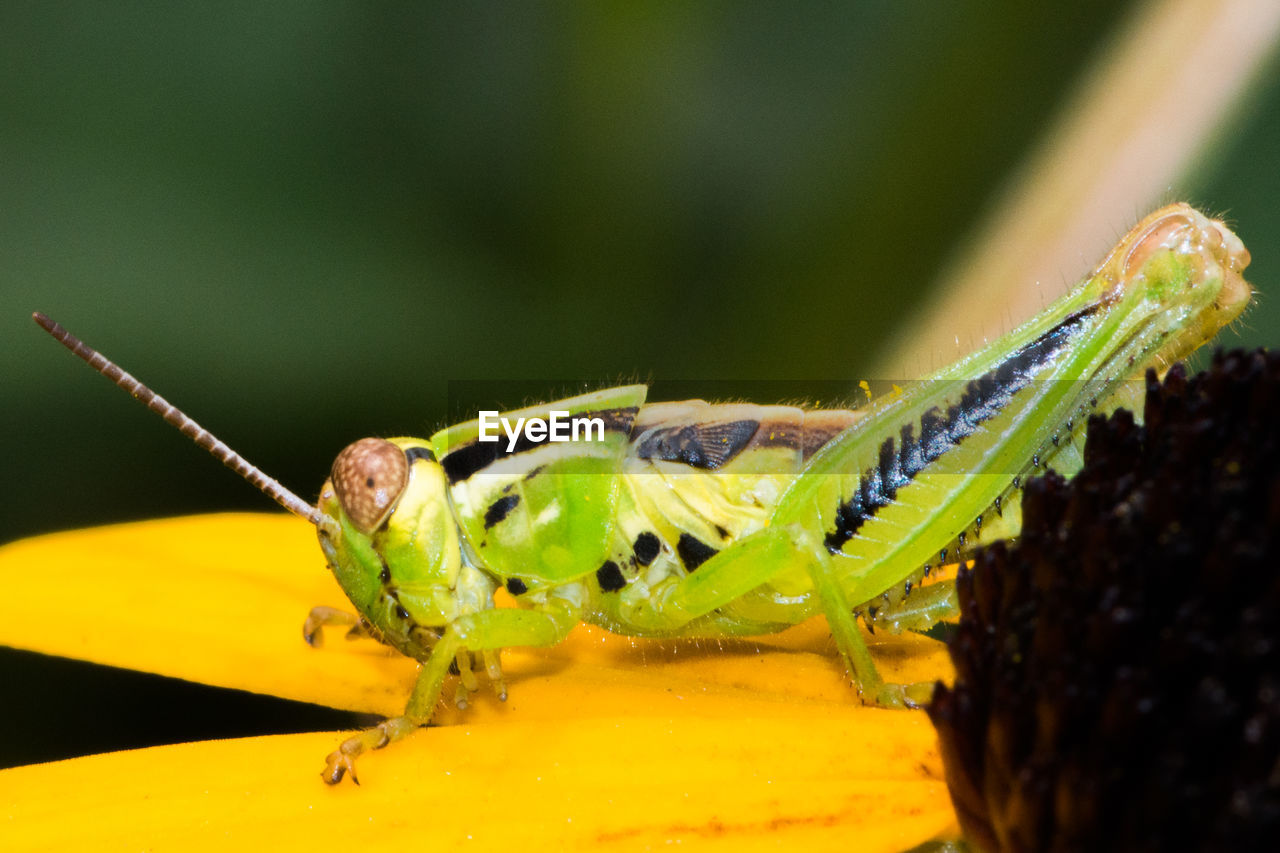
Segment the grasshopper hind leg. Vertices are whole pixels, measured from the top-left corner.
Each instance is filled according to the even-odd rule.
[[[934,690],[934,681],[906,684],[887,682],[880,675],[856,620],[857,616],[851,607],[838,579],[838,572],[828,551],[804,533],[803,538],[810,556],[809,573],[838,649],[855,684],[860,698],[864,703],[887,708],[918,708],[928,703]],[[908,596],[904,595],[897,605],[902,606]]]
[[[890,598],[872,603],[858,609],[869,631],[896,634],[906,631],[925,632],[940,622],[957,619],[959,611],[954,580],[944,580],[925,586],[911,585],[910,581],[900,590],[901,594],[895,599]]]

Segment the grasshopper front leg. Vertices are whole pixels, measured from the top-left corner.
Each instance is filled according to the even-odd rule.
[[[560,643],[579,620],[580,605],[566,597],[557,596],[553,590],[544,606],[532,610],[493,609],[461,617],[450,624],[422,667],[403,713],[349,738],[327,757],[322,777],[327,784],[337,784],[348,772],[358,785],[355,769],[355,760],[366,751],[383,748],[429,723],[440,698],[444,680],[457,656],[465,652],[482,652],[487,662],[492,656],[488,653],[512,646],[546,647]]]
[[[344,638],[351,640],[363,638],[378,639],[368,622],[354,613],[327,606],[317,606],[312,608],[304,623],[303,630],[304,641],[315,649],[323,646],[323,628],[332,626],[348,628]]]

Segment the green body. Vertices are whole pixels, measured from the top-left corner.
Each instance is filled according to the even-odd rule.
[[[485,434],[497,413],[420,438],[362,439],[342,450],[314,508],[252,465],[172,405],[41,313],[33,319],[65,346],[293,513],[316,525],[327,562],[360,616],[316,607],[303,628],[308,642],[318,642],[323,625],[354,626],[424,663],[404,713],[346,741],[328,757],[325,781],[337,783],[364,750],[382,747],[429,722],[451,667],[461,676],[455,700],[461,706],[476,683],[473,667],[479,659],[504,696],[498,652],[504,647],[554,645],[583,619],[628,636],[713,637],[769,633],[822,613],[863,699],[886,706],[915,705],[933,686],[883,683],[854,619],[892,631],[927,628],[956,610],[951,583],[919,584],[934,566],[962,559],[981,541],[1017,534],[1021,480],[1046,466],[1071,475],[1080,465],[1080,445],[1087,416],[1135,402],[1134,385],[1148,368],[1162,370],[1206,342],[1244,310],[1253,293],[1241,276],[1249,254],[1226,226],[1178,203],[1149,215],[1125,236],[1089,279],[1032,320],[984,349],[859,411],[688,402],[648,404],[644,385],[608,389],[504,415],[517,429]],[[494,607],[497,587],[505,586],[521,607]],[[556,419],[574,424],[571,442],[556,434]],[[519,432],[532,419],[542,427]]]
[[[880,681],[853,619],[893,630],[926,628],[955,608],[949,584],[918,585],[932,567],[959,559],[978,542],[1018,532],[1017,494],[1022,478],[1047,465],[1069,474],[1080,464],[1079,445],[1088,415],[1126,403],[1146,367],[1163,369],[1203,343],[1242,311],[1252,293],[1239,274],[1248,256],[1232,232],[1181,204],[1151,214],[1122,241],[1091,278],[1024,326],[927,380],[854,411],[691,402],[647,404],[644,385],[613,388],[505,415],[510,419],[563,413],[604,422],[603,441],[481,443],[477,421],[450,428],[427,439],[363,440],[340,455],[317,509],[341,522],[340,536],[321,528],[321,541],[331,566],[373,634],[426,663],[404,717],[387,722],[374,737],[332,756],[327,778],[335,782],[359,751],[428,721],[451,663],[469,669],[469,653],[493,652],[505,646],[555,644],[580,620],[635,636],[722,636],[769,633],[823,612],[864,698],[888,705],[912,704],[922,693]],[[492,608],[496,587],[505,586],[523,609]]]

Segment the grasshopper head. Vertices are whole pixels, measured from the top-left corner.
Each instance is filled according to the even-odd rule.
[[[328,563],[349,599],[384,639],[407,655],[425,660],[443,628],[460,615],[491,607],[495,583],[481,571],[462,562],[459,535],[450,507],[445,476],[428,443],[417,439],[363,439],[347,447],[336,459],[330,477],[324,484],[318,505],[313,507],[253,465],[158,394],[38,311],[32,318],[52,336],[95,369],[151,409],[291,513],[315,525]]]
[[[447,624],[460,615],[490,606],[494,584],[486,575],[462,563],[459,531],[450,508],[445,474],[425,441],[409,438],[385,439],[365,438],[350,445],[337,456],[331,474],[322,487],[318,510],[336,520],[336,532],[320,528],[319,539],[330,566],[351,602],[391,645],[414,657],[424,657]]]

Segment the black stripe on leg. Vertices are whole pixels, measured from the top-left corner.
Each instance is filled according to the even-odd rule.
[[[897,490],[908,484],[931,463],[975,432],[981,424],[995,416],[1011,402],[1015,394],[1029,385],[1037,372],[1063,349],[1084,327],[1085,321],[1102,308],[1102,303],[1096,303],[1071,315],[980,377],[968,383],[958,403],[949,407],[944,415],[936,406],[923,413],[919,419],[920,439],[915,441],[913,424],[903,424],[898,441],[889,436],[882,444],[877,465],[863,472],[856,493],[835,507],[835,528],[827,533],[824,543],[831,553],[838,553],[863,525],[896,499]]]

